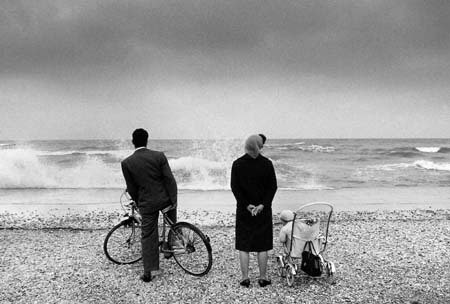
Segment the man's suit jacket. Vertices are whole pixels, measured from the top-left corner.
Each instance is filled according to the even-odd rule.
[[[126,182],[128,192],[136,203],[140,206],[147,205],[155,205],[155,207],[161,204],[169,201],[173,204],[177,204],[177,185],[166,157],[163,152],[155,151],[146,148],[136,149],[134,153],[122,161],[121,165],[123,174]]]

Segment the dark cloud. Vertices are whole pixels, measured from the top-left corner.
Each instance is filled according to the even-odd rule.
[[[209,0],[151,1],[21,1],[12,0],[0,3],[0,73],[42,73],[52,75],[69,72],[78,75],[85,73],[101,74],[106,68],[123,72],[166,75],[197,78],[224,77],[248,77],[270,74],[287,75],[319,74],[334,78],[347,77],[367,77],[382,78],[388,75],[399,77],[419,73],[417,82],[432,74],[446,80],[450,77],[448,50],[450,46],[450,2],[442,0],[416,1],[297,1],[282,0],[276,1],[213,1]]]

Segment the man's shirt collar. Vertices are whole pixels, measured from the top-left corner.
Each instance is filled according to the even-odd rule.
[[[139,147],[135,149],[135,152],[142,149],[146,149],[146,147],[144,146],[140,147]]]

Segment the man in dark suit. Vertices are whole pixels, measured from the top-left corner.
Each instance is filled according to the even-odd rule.
[[[142,129],[136,129],[132,135],[132,141],[135,147],[135,152],[121,163],[123,175],[125,179],[128,192],[136,203],[142,216],[142,248],[144,273],[140,278],[145,282],[150,282],[153,276],[161,272],[159,268],[159,246],[158,223],[159,211],[171,205],[175,207],[167,214],[172,221],[176,222],[177,190],[177,185],[166,157],[163,152],[155,151],[147,149],[148,134],[146,130]]]

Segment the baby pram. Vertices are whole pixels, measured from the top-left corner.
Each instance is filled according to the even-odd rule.
[[[284,248],[285,254],[277,256],[278,272],[280,276],[285,277],[288,285],[292,287],[296,274],[303,274],[307,276],[318,277],[326,277],[331,283],[334,279],[335,268],[334,263],[324,259],[323,255],[327,246],[329,225],[333,209],[331,204],[324,202],[315,202],[301,206],[298,210],[294,212],[294,219],[287,225],[293,225]],[[308,255],[317,261],[314,274],[312,273],[306,264],[306,260]]]

